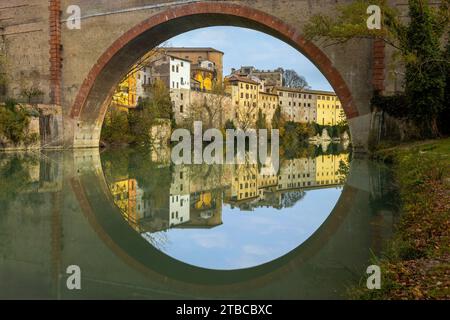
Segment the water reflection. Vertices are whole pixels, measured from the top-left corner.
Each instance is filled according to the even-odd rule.
[[[164,159],[164,153],[143,153],[132,150],[111,150],[101,153],[92,149],[60,152],[0,154],[0,298],[291,298],[341,298],[347,286],[359,281],[365,272],[372,250],[377,251],[390,232],[395,210],[390,189],[390,178],[386,169],[363,159],[353,159],[347,166],[341,164],[339,151],[324,155],[322,168],[322,154],[313,150],[289,153],[290,158],[285,158],[276,177],[260,176],[260,168],[209,166],[170,166]],[[73,264],[79,265],[83,275],[81,291],[68,290],[65,284],[67,267]],[[225,271],[207,269],[238,269]],[[241,178],[246,171],[248,179]],[[345,174],[348,180],[340,181]],[[219,232],[228,236],[222,239]]]
[[[105,151],[103,164],[112,196],[124,219],[152,245],[172,257],[195,266],[213,269],[235,269],[252,267],[277,259],[299,246],[313,234],[328,217],[340,196],[346,173],[341,169],[349,166],[349,152],[324,153],[314,147],[309,150],[296,150],[302,157],[282,160],[278,173],[266,169],[273,165],[267,162],[264,166],[249,163],[248,158],[245,164],[209,165],[171,165],[166,156],[161,161],[154,163],[153,159],[161,159],[160,154],[168,155],[160,149],[149,152],[122,153],[119,157],[114,150],[111,156]],[[139,172],[132,172],[137,163]]]

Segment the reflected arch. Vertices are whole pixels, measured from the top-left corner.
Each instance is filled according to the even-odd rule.
[[[86,218],[98,236],[116,256],[134,270],[142,274],[147,278],[165,284],[170,284],[171,288],[178,288],[179,292],[193,294],[199,290],[203,293],[209,293],[220,296],[225,296],[232,290],[246,290],[247,292],[274,282],[276,280],[294,274],[306,266],[320,254],[324,247],[329,246],[336,234],[351,212],[356,201],[362,197],[367,197],[367,192],[348,184],[344,186],[341,196],[327,219],[313,235],[294,250],[283,256],[270,262],[251,268],[236,270],[211,270],[193,266],[172,258],[153,247],[130,226],[123,218],[118,207],[116,207],[99,163],[88,166],[96,169],[89,170],[73,177],[70,182],[71,187]],[[348,239],[339,246],[333,244],[337,256],[345,256],[352,252],[348,252],[349,247]],[[98,156],[96,162],[100,161]]]

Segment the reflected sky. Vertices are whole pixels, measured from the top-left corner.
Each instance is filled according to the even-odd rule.
[[[232,209],[230,205],[224,205],[222,214],[223,224],[212,229],[179,229],[175,228],[164,231],[167,241],[164,247],[160,249],[173,258],[195,266],[211,269],[225,270],[247,268],[260,265],[285,255],[300,245],[312,235],[328,217],[335,205],[341,193],[341,188],[333,187],[331,188],[306,191],[304,197],[292,207],[279,210],[272,208],[258,208],[253,211],[242,211],[238,208]]]

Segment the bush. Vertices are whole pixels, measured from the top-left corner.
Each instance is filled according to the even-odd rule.
[[[30,122],[28,113],[23,108],[19,107],[15,101],[11,99],[8,99],[4,106],[0,107],[0,134],[5,137],[9,140],[15,145],[23,142],[27,144],[32,143],[35,139],[32,137],[28,137],[27,133],[27,129]]]

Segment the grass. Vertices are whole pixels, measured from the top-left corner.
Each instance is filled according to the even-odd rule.
[[[395,179],[399,190],[401,206],[401,215],[392,239],[388,241],[381,257],[376,258],[373,264],[378,264],[382,271],[382,286],[380,290],[369,290],[365,288],[365,281],[360,287],[351,289],[349,293],[351,298],[360,299],[450,299],[450,138],[445,139],[425,141],[380,148],[373,154],[374,158],[393,164]]]

